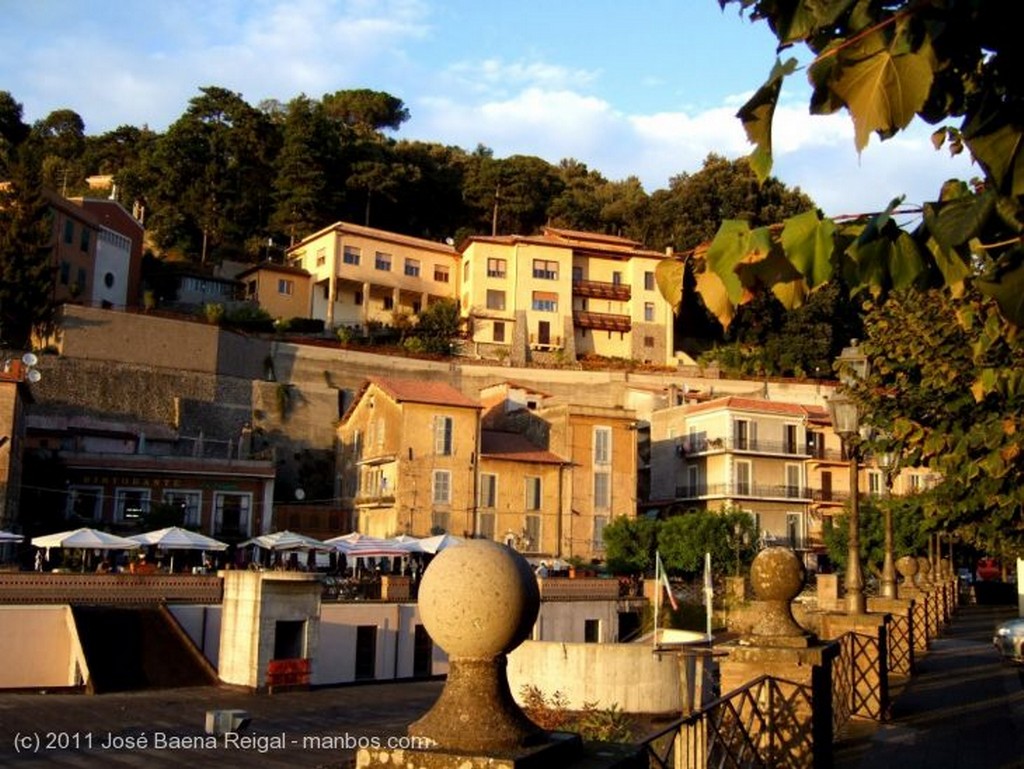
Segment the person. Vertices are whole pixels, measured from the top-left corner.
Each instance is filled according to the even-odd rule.
[[[42,550],[37,550],[35,556],[35,562],[34,567],[35,571],[40,572],[44,571],[44,558]]]
[[[546,562],[542,561],[539,566],[536,573],[538,577],[545,578],[549,575],[549,570]]]

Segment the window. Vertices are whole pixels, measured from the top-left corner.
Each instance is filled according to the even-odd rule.
[[[604,529],[608,522],[608,517],[604,515],[595,515],[594,520],[593,545],[593,549],[598,550],[604,550],[604,544],[603,535]]]
[[[797,425],[791,424],[783,425],[783,441],[784,445],[783,450],[786,454],[798,454]]]
[[[574,283],[583,281],[583,270],[582,266],[572,266],[572,279]]]
[[[452,453],[453,433],[453,421],[452,417],[434,416],[434,440],[435,454],[449,457]]]
[[[655,273],[652,271],[644,271],[644,290],[651,291],[655,290],[656,285],[655,280]]]
[[[278,293],[284,295],[292,295],[294,291],[294,281],[289,279],[278,279]]]
[[[361,250],[357,247],[349,246],[345,246],[343,253],[343,263],[354,266],[359,266],[361,259]]]
[[[382,252],[376,252],[375,257],[375,269],[382,271],[390,271],[391,269],[392,258],[390,254]]]
[[[797,498],[801,496],[801,488],[802,484],[801,471],[801,465],[793,464],[786,464],[785,469],[786,485],[785,496],[788,498]]]
[[[463,264],[463,281],[467,283],[470,279],[471,273],[471,264],[469,260],[466,260]]]
[[[451,475],[449,470],[435,470],[433,473],[432,496],[433,503],[444,505],[450,504],[451,498]]]
[[[654,347],[655,340],[653,336],[644,336],[644,347],[650,348]]]
[[[798,513],[786,513],[787,538],[789,546],[796,548],[803,546],[802,527],[802,516]]]
[[[505,322],[493,322],[493,337],[492,341],[497,342],[505,342]]]
[[[655,306],[653,302],[649,302],[644,304],[644,318],[645,322],[653,322],[655,319]]]
[[[595,465],[611,465],[611,448],[612,432],[611,427],[594,427],[593,440],[593,461]]]
[[[525,487],[525,508],[528,510],[539,510],[541,507],[541,479],[538,477],[527,477],[524,479]]]
[[[316,254],[316,266],[320,267],[325,265],[326,261],[326,249],[322,247],[317,249]]]
[[[749,495],[751,492],[751,463],[748,461],[737,461],[735,466],[736,488],[736,493],[743,495]]]
[[[600,640],[600,619],[584,619],[584,643],[598,643]]]
[[[354,304],[358,306],[363,305],[363,295],[361,291],[354,291]]]
[[[557,312],[558,304],[558,296],[556,293],[544,292],[538,292],[534,291],[532,299],[532,309],[536,311],[547,312]]]
[[[118,488],[115,492],[115,520],[119,522],[136,521],[149,511],[150,501],[150,490],[145,488]]]
[[[251,494],[215,492],[213,501],[214,509],[214,536],[249,536],[250,530]]]
[[[477,533],[480,538],[494,541],[495,537],[495,514],[492,512],[479,512],[478,517]]]
[[[164,491],[163,502],[180,510],[182,517],[182,525],[186,527],[199,527],[201,523],[201,501],[202,495],[201,491]]]
[[[74,237],[74,223],[71,219],[64,220],[64,243],[69,244],[73,243]]]
[[[80,292],[85,290],[86,285],[87,281],[87,273],[85,269],[80,267],[77,271],[75,284]]]
[[[868,470],[868,492],[870,496],[881,496],[882,490],[882,473],[875,470]]]
[[[68,512],[79,519],[94,521],[101,518],[103,491],[102,487],[72,487],[69,489]]]
[[[63,260],[60,265],[60,283],[63,285],[67,285],[70,281],[70,274],[71,264]]]
[[[418,259],[406,258],[404,265],[404,275],[412,277],[419,277],[420,273],[420,263]]]
[[[523,547],[526,552],[537,552],[541,550],[541,517],[538,515],[526,515],[524,523],[525,534],[523,540]]]
[[[487,276],[491,278],[498,278],[502,279],[506,277],[506,260],[498,258],[488,258],[487,263]]]
[[[496,505],[496,494],[497,476],[493,474],[481,474],[480,478],[479,497],[479,506],[483,508],[494,508]]]
[[[83,226],[80,233],[80,250],[83,252],[87,252],[89,250],[90,238],[90,233],[87,228]]]
[[[435,265],[434,270],[434,279],[436,282],[447,283],[449,282],[449,267],[442,265]]]
[[[622,273],[619,271],[614,271],[612,274],[612,283],[617,286],[622,284]]]
[[[505,311],[505,291],[495,290],[487,290],[486,295],[486,307],[490,310]]]
[[[550,332],[550,323],[547,321],[539,321],[538,324],[537,340],[540,345],[549,345],[551,337]]]
[[[537,279],[554,280],[558,280],[558,263],[554,261],[535,259],[533,262],[533,277]]]
[[[388,311],[393,310],[394,306],[394,301],[393,297],[389,296],[385,296],[382,300],[382,309]]]
[[[910,490],[915,493],[920,492],[922,488],[922,477],[918,474],[912,474],[908,476],[909,482]]]
[[[594,477],[594,493],[593,502],[595,510],[608,510],[610,507],[610,473],[606,472],[595,472]]]
[[[736,420],[734,423],[734,434],[735,448],[739,450],[746,450],[756,448],[756,424],[748,420]]]

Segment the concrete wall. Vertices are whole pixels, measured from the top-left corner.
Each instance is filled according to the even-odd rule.
[[[571,709],[581,709],[585,703],[595,703],[601,708],[616,706],[625,712],[638,713],[659,713],[678,712],[683,709],[681,657],[671,653],[654,654],[648,644],[593,644],[526,641],[509,655],[508,672],[510,687],[514,697],[521,702],[523,686],[537,686],[548,698],[558,691],[565,696]]]
[[[69,687],[79,685],[89,675],[75,629],[70,609],[67,605],[42,606],[0,606],[0,659],[5,660],[0,666],[0,688],[30,688]]]
[[[216,669],[219,665],[220,636],[221,630],[222,608],[219,604],[210,605],[170,604],[167,608],[198,649]]]
[[[599,643],[616,643],[618,639],[618,613],[616,601],[542,601],[537,621],[534,626],[531,638],[538,641],[561,641],[581,644],[585,639],[585,625],[587,620],[599,620]]]

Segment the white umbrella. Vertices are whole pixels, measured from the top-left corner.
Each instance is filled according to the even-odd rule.
[[[285,530],[270,534],[257,536],[243,542],[239,546],[255,545],[261,548],[276,551],[299,550],[314,550],[328,552],[334,549],[332,545],[317,539]]]
[[[23,536],[4,530],[0,530],[0,543],[15,543],[23,541]]]
[[[178,527],[163,528],[128,537],[142,545],[155,546],[164,550],[187,550],[220,551],[227,549],[227,544],[197,532],[192,531]],[[170,571],[173,572],[174,566],[174,557],[172,552],[170,562]]]
[[[419,542],[419,546],[427,553],[435,554],[448,547],[462,544],[465,539],[446,533],[422,539]]]
[[[31,544],[40,548],[54,548],[71,549],[128,550],[140,548],[139,543],[131,539],[87,527],[35,537],[31,540]],[[83,553],[82,570],[85,570],[85,558]]]
[[[79,529],[34,537],[31,541],[32,545],[42,548],[50,548],[54,547],[68,549],[76,548],[87,549],[134,549],[141,547],[139,543],[131,539],[87,527]]]

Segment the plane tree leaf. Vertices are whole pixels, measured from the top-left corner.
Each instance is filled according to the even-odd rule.
[[[993,276],[979,277],[976,281],[977,287],[981,292],[995,300],[1003,317],[1008,321],[1018,327],[1024,326],[1024,258],[1018,253],[1015,266],[1003,270],[998,274]]]
[[[833,253],[835,245],[834,238],[836,227],[832,220],[820,218],[816,211],[808,211],[786,220],[779,240],[789,260],[795,268],[804,278],[811,289],[830,281],[833,271]]]
[[[784,63],[777,59],[766,81],[743,106],[737,113],[743,124],[748,140],[756,146],[748,158],[751,167],[760,182],[764,182],[770,174],[773,160],[772,149],[772,127],[774,114],[784,78],[795,71],[797,63],[795,58],[791,58]]]
[[[664,259],[656,265],[655,274],[656,284],[663,298],[671,305],[674,313],[678,314],[683,299],[683,283],[685,268],[685,262],[677,259]]]
[[[708,271],[713,272],[719,279],[731,303],[736,306],[742,303],[744,291],[741,281],[735,269],[751,251],[751,232],[748,222],[739,220],[725,220],[720,226],[706,253]]]
[[[718,274],[709,270],[696,274],[696,288],[709,312],[716,317],[724,329],[728,329],[735,315],[735,305],[730,299],[727,288]]]

